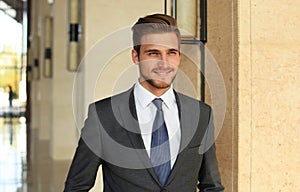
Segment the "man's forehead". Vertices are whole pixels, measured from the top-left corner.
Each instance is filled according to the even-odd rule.
[[[179,45],[178,39],[175,33],[171,32],[168,32],[164,33],[152,33],[143,35],[141,39],[141,45],[147,44],[145,45],[151,45],[155,46],[156,45],[171,48],[178,49]]]

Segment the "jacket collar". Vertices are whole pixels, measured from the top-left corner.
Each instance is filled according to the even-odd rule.
[[[180,124],[181,134],[180,150],[167,183],[171,181],[175,177],[176,173],[180,168],[180,166],[184,160],[184,151],[190,142],[194,135],[198,126],[197,126],[200,115],[199,105],[195,105],[195,101],[190,98],[178,93],[174,89],[174,92],[178,108]],[[138,123],[133,90],[133,86],[127,93],[127,102],[122,102],[119,106],[120,115],[124,122],[124,126],[129,129],[128,136],[134,149],[137,149],[138,156],[154,180],[159,183],[159,182],[155,173],[150,159],[145,149],[142,137],[140,133],[140,128]]]

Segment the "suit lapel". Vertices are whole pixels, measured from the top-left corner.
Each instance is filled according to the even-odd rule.
[[[167,183],[167,184],[172,181],[180,169],[183,164],[184,161],[187,148],[188,145],[192,139],[196,131],[200,113],[199,106],[200,105],[194,104],[199,102],[194,102],[186,97],[174,91],[178,108],[179,114],[180,125],[181,135],[180,150],[177,157],[176,161],[173,167]]]
[[[140,129],[137,117],[136,109],[133,91],[133,88],[129,90],[129,94],[126,94],[127,99],[126,97],[127,102],[120,102],[119,109],[124,125],[124,127],[128,130],[127,134],[130,141],[133,147],[133,149],[137,149],[136,151],[145,168],[150,174],[157,183],[159,183],[159,182],[153,168],[152,169],[152,164],[150,159],[145,148]]]
[[[167,184],[174,179],[180,168],[185,157],[185,151],[196,131],[200,113],[199,105],[195,104],[196,102],[191,102],[191,100],[184,96],[174,91],[177,103],[179,115],[180,123],[181,135],[180,150],[168,180]],[[120,113],[121,118],[124,124],[124,126],[128,131],[127,135],[134,149],[138,149],[136,151],[145,168],[156,182],[159,184],[158,178],[155,173],[150,159],[145,148],[141,134],[136,111],[135,101],[133,92],[133,88],[128,91],[128,92],[121,102],[118,106]]]

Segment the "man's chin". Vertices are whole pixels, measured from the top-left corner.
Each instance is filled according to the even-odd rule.
[[[158,89],[165,89],[169,88],[171,83],[169,83],[162,81],[149,79],[149,80],[146,81],[152,86]]]

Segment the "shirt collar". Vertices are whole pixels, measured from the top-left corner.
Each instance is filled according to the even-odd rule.
[[[134,95],[137,100],[142,107],[145,108],[156,98],[161,98],[164,102],[167,107],[170,108],[174,102],[176,102],[175,94],[174,94],[172,85],[164,94],[159,97],[156,96],[143,87],[138,81],[135,85],[134,90]]]

